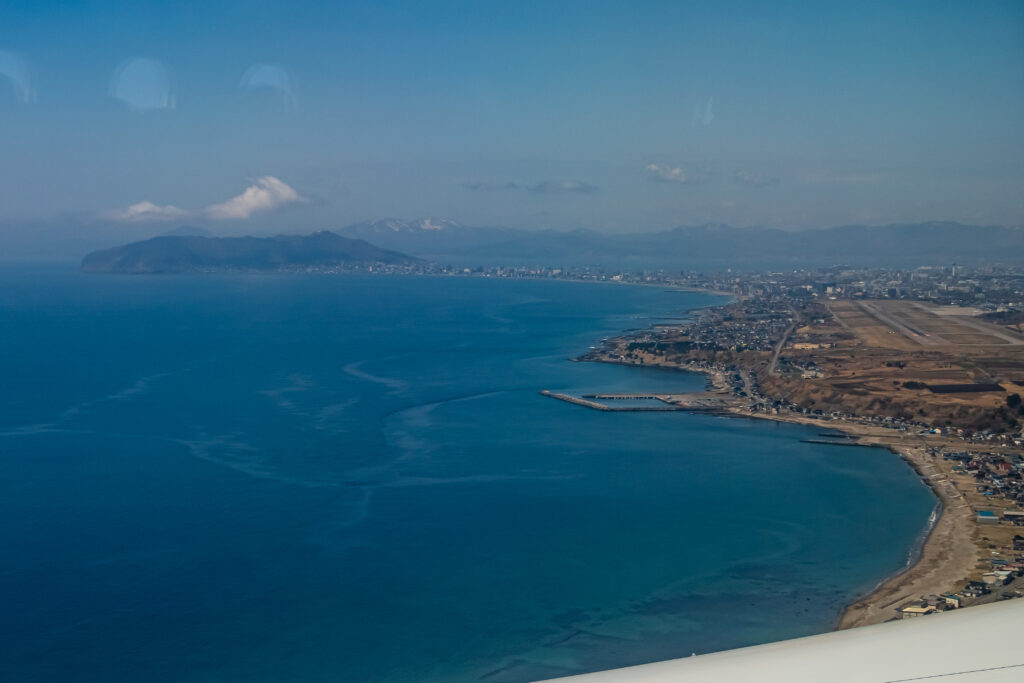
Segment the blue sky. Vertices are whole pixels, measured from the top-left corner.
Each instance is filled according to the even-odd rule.
[[[1024,224],[1024,3],[1016,2],[515,2],[6,2],[0,2],[0,225],[59,219],[84,226],[121,225],[125,234],[153,234],[154,224],[209,223],[223,234],[320,229],[383,216],[439,216],[470,224],[636,231],[707,222],[799,228],[843,224],[935,220]]]

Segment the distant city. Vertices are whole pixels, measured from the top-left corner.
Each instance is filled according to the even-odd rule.
[[[718,291],[738,296],[787,297],[803,300],[810,298],[837,299],[890,299],[926,301],[941,305],[972,306],[987,312],[1010,314],[1024,310],[1024,268],[1012,266],[926,266],[904,269],[834,267],[786,271],[701,273],[688,271],[675,272],[663,269],[631,271],[594,267],[527,267],[464,267],[431,264],[399,265],[374,264],[368,265],[357,264],[332,267],[307,267],[300,270],[323,272],[355,271],[509,278],[533,278],[658,285]]]

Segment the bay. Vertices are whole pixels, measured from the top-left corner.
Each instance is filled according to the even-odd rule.
[[[440,277],[281,275],[92,277],[61,266],[9,266],[0,271],[0,520],[1,670],[9,680],[202,681],[524,681],[724,649],[829,630],[843,606],[903,565],[933,506],[933,496],[905,464],[885,450],[802,443],[816,430],[799,426],[683,413],[602,413],[544,398],[538,391],[698,391],[705,379],[686,372],[569,362],[602,338],[721,301],[710,295],[606,284]]]

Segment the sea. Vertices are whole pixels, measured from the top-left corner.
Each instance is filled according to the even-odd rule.
[[[675,412],[601,412],[543,397],[539,392],[700,392],[705,377],[681,371],[571,361],[607,336],[686,316],[724,298],[656,287],[556,281],[390,275],[260,274],[120,276],[79,273],[73,265],[0,268],[0,678],[6,681],[354,681],[522,682],[716,651],[828,631],[847,604],[908,563],[935,504],[933,496],[906,464],[887,450],[808,443],[821,429],[765,421]]]

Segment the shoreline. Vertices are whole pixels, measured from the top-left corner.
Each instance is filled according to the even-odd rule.
[[[909,560],[905,566],[881,579],[876,586],[848,604],[837,617],[833,631],[896,620],[895,609],[899,604],[926,595],[939,595],[956,591],[958,584],[974,570],[981,556],[981,550],[973,539],[975,528],[973,511],[958,492],[952,493],[937,480],[930,477],[924,470],[935,467],[925,452],[926,446],[917,438],[909,435],[880,433],[879,429],[837,420],[821,421],[770,415],[748,415],[755,418],[813,426],[828,424],[830,428],[858,437],[860,445],[886,448],[910,466],[936,498],[936,504],[925,527],[908,554]]]
[[[829,429],[857,438],[857,445],[884,448],[904,461],[915,473],[937,500],[925,526],[908,551],[908,561],[904,566],[879,580],[877,584],[845,606],[837,617],[832,630],[839,630],[889,621],[898,618],[895,611],[899,604],[927,595],[955,592],[958,584],[974,570],[981,556],[981,549],[974,539],[976,528],[973,511],[956,488],[946,479],[937,479],[925,470],[938,469],[925,450],[939,441],[935,438],[930,444],[918,435],[898,433],[880,427],[832,419],[823,420],[797,416],[747,412],[734,407],[717,412],[720,416],[766,420]],[[650,364],[646,367],[660,367],[698,373],[706,375],[708,393],[720,392],[727,386],[720,371],[702,368],[679,368]],[[595,361],[636,367],[635,363],[606,360]]]
[[[896,619],[895,609],[899,603],[925,595],[955,592],[957,582],[965,578],[976,566],[982,552],[973,539],[975,528],[972,509],[965,504],[960,493],[952,494],[937,481],[923,471],[935,467],[925,452],[926,444],[919,436],[892,432],[881,428],[839,420],[821,420],[802,417],[740,412],[734,408],[727,413],[733,416],[829,428],[858,438],[858,445],[884,448],[904,461],[935,496],[936,504],[925,527],[908,552],[908,561],[904,567],[884,577],[871,589],[845,606],[836,619],[833,630],[842,630]],[[708,375],[712,386],[719,388],[721,379],[716,371],[695,369]]]
[[[945,506],[941,499],[938,499],[922,532],[915,538],[915,542],[908,553],[908,559],[904,566],[878,581],[872,589],[864,593],[854,601],[846,605],[836,618],[831,630],[836,631],[877,622],[873,621],[869,622],[852,624],[847,622],[858,618],[864,609],[874,606],[877,601],[872,597],[887,587],[899,587],[901,577],[914,569],[920,562],[927,544],[940,520],[945,513]],[[865,605],[861,611],[853,612],[854,605]],[[933,487],[929,486],[937,497]]]

